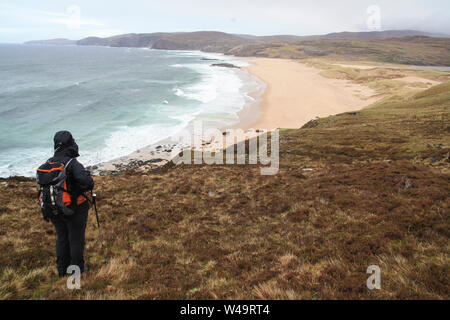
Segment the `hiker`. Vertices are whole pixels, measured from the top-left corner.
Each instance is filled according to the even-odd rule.
[[[71,133],[67,131],[58,131],[54,137],[54,156],[38,169],[38,183],[41,184],[41,191],[44,178],[39,181],[40,175],[53,174],[52,179],[54,180],[55,170],[57,175],[65,168],[66,178],[63,183],[65,193],[62,197],[64,204],[68,206],[63,211],[54,209],[49,213],[50,210],[45,210],[41,200],[41,207],[44,219],[51,222],[55,227],[57,235],[56,244],[57,266],[58,273],[60,277],[67,275],[67,268],[71,265],[77,265],[82,273],[84,270],[84,260],[83,256],[85,244],[85,231],[90,203],[85,193],[94,188],[94,182],[89,172],[76,159],[79,155],[78,150],[78,146],[73,138]],[[58,189],[52,189],[51,195],[54,197]],[[55,201],[53,197],[53,206]]]

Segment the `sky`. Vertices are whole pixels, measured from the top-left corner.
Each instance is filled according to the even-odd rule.
[[[408,29],[450,34],[450,0],[342,0],[338,1],[324,0],[303,1],[299,0],[134,0],[121,1],[101,0],[0,0],[0,43],[16,43],[31,40],[62,38],[76,40],[89,36],[105,37],[125,33],[178,32],[209,30],[240,34],[267,35],[283,34],[302,35],[312,35],[346,31],[366,31],[399,29]]]

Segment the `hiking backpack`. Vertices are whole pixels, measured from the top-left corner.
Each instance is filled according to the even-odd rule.
[[[67,184],[67,175],[66,170],[70,163],[74,159],[70,159],[65,165],[63,162],[54,162],[48,161],[42,165],[37,170],[37,182],[40,186],[39,195],[39,202],[43,216],[47,219],[53,215],[53,216],[61,214],[64,216],[70,216],[74,214],[74,209],[72,209],[72,198],[68,191]]]

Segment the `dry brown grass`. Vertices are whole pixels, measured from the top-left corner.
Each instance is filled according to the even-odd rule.
[[[115,177],[95,177],[106,248],[104,255],[100,252],[94,215],[90,214],[87,232],[87,256],[89,271],[82,276],[82,290],[70,291],[56,275],[54,247],[55,233],[52,226],[41,219],[36,201],[35,182],[24,179],[3,179],[0,190],[0,297],[4,299],[330,299],[449,299],[449,199],[450,183],[449,164],[450,82],[415,95],[389,97],[360,112],[337,115],[312,122],[302,129],[281,131],[280,172],[274,176],[261,176],[257,166],[241,165],[211,166],[206,165],[178,166],[163,173],[127,174]],[[380,265],[382,274],[382,290],[369,291],[366,286],[367,266]]]
[[[419,36],[415,37],[409,37],[386,39],[329,39],[305,40],[292,43],[286,43],[252,44],[245,46],[240,46],[229,51],[228,53],[243,56],[258,56],[274,58],[300,59],[321,58],[319,57],[335,60],[352,61],[374,61],[384,63],[390,63],[412,65],[423,65],[446,66],[450,65],[450,58],[449,54],[450,46],[450,40],[447,38],[440,38],[422,37]]]

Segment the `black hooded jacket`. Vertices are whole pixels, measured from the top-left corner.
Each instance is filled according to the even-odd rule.
[[[76,157],[79,157],[78,146],[75,142],[70,132],[66,131],[60,131],[55,134],[54,141],[54,147],[55,151],[53,156],[49,161],[56,161],[66,163],[71,159],[73,159],[67,168],[67,176],[68,190],[71,195],[77,197],[84,192],[93,189],[94,183],[89,171],[85,169],[83,165],[77,161]]]

